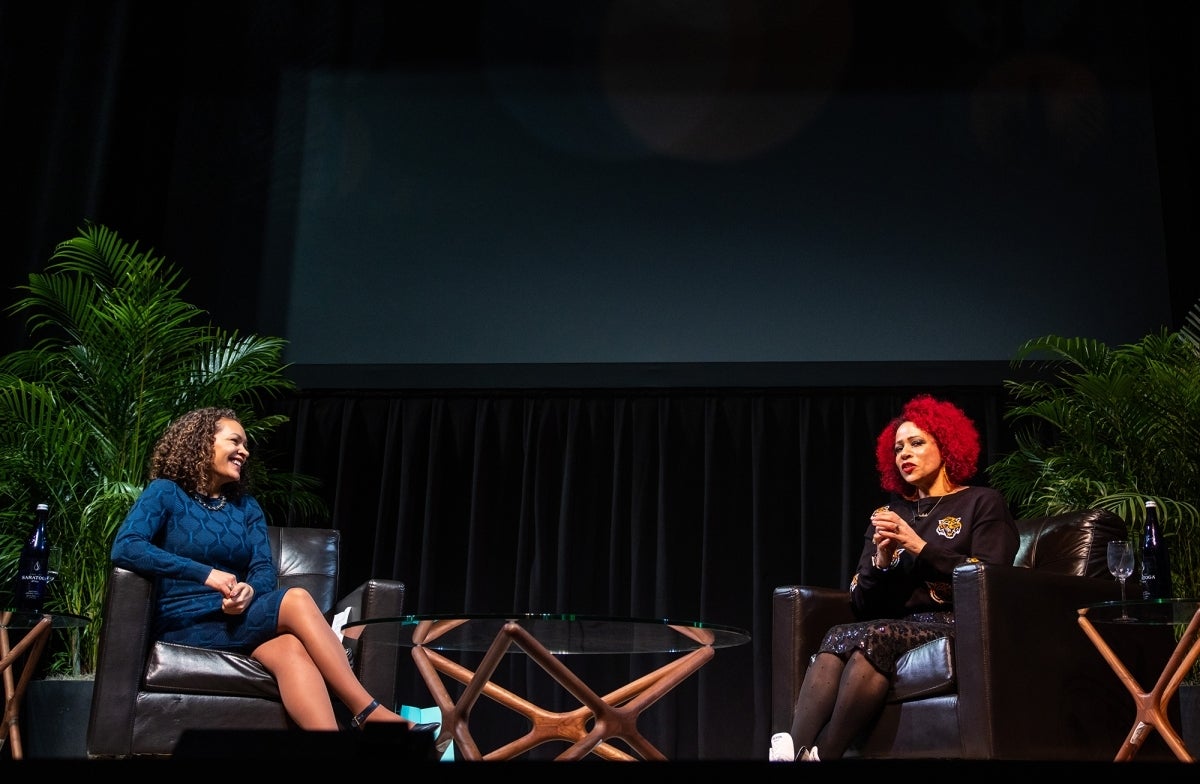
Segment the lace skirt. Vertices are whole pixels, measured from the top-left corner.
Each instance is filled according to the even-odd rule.
[[[949,611],[915,613],[900,619],[885,618],[839,625],[829,628],[817,652],[832,653],[845,661],[856,650],[861,651],[868,661],[879,671],[889,676],[894,675],[896,661],[903,653],[940,637],[953,637],[954,629],[953,613]]]

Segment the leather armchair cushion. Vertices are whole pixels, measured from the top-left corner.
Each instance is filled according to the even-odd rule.
[[[953,661],[953,641],[944,637],[933,640],[903,654],[896,662],[896,675],[888,698],[892,703],[956,692],[956,683]]]
[[[150,649],[144,680],[144,688],[149,691],[230,696],[248,696],[280,700],[277,683],[261,663],[244,654],[206,649],[173,643],[155,642]]]
[[[207,649],[180,644],[159,641],[152,645],[148,655],[143,687],[147,691],[212,695],[217,696],[246,696],[280,700],[277,682],[260,662],[245,654]],[[344,646],[352,667],[356,661],[353,649]]]

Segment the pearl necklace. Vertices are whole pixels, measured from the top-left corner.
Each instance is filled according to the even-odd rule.
[[[217,499],[215,503],[212,503],[211,499],[205,497],[198,493],[191,493],[192,498],[205,509],[215,512],[223,509],[226,504],[227,500],[223,494]]]

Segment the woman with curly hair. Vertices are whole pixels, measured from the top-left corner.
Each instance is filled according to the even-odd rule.
[[[343,646],[309,592],[302,588],[278,589],[265,517],[256,499],[244,492],[243,471],[250,452],[245,431],[234,410],[212,407],[193,410],[172,421],[155,445],[147,484],[119,529],[110,552],[113,563],[157,580],[154,637],[159,640],[246,654],[260,662],[276,679],[284,708],[299,728],[306,730],[338,730],[330,690],[353,712],[352,727],[379,720],[413,725],[372,698],[354,675]]]
[[[911,399],[877,437],[876,455],[882,490],[890,494],[889,503],[872,511],[860,560],[850,585],[850,600],[857,622],[832,627],[826,634],[807,671],[795,704],[790,732],[772,736],[771,761],[840,759],[851,742],[875,720],[886,700],[899,655],[935,639],[953,636],[954,623],[951,575],[956,566],[969,562],[1012,565],[1020,538],[1003,496],[995,489],[965,484],[976,472],[980,447],[977,427],[959,407],[923,394]]]

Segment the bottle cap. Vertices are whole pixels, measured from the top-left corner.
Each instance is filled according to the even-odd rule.
[[[1144,503],[1147,508],[1154,507],[1156,508],[1157,504],[1154,500],[1148,500]]]

